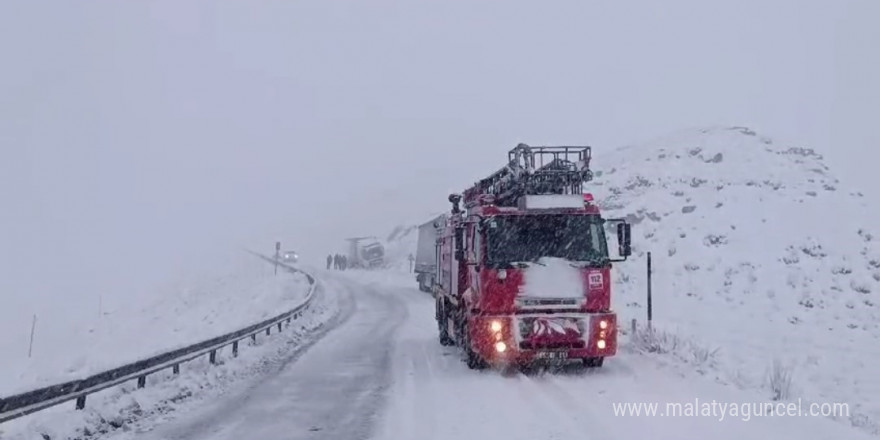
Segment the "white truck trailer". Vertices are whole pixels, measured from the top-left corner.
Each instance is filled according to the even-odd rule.
[[[419,226],[417,248],[415,259],[414,270],[420,291],[431,292],[437,275],[437,266],[438,256],[437,239],[441,231],[446,225],[446,214],[443,214]]]

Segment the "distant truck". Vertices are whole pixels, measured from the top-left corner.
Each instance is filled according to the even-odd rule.
[[[353,238],[348,238],[349,246],[347,257],[347,267],[352,268],[373,269],[385,266],[385,250],[381,243],[374,237],[355,237]]]
[[[419,226],[417,248],[414,264],[414,270],[420,291],[432,293],[436,275],[438,258],[439,254],[438,239],[446,225],[447,216],[443,214]]]

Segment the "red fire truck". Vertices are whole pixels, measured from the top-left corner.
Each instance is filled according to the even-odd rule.
[[[451,212],[437,239],[437,271],[433,288],[436,299],[436,317],[441,345],[461,347],[469,368],[520,366],[544,361],[561,362],[580,359],[589,367],[600,367],[606,357],[615,355],[617,350],[617,318],[611,307],[611,284],[610,271],[613,262],[625,261],[631,254],[631,225],[623,219],[603,219],[591,195],[583,192],[583,184],[592,180],[590,147],[536,147],[520,144],[510,151],[507,165],[459,194],[450,195]],[[620,258],[610,258],[605,231],[614,225],[616,229]]]

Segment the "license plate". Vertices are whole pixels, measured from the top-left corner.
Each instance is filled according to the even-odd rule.
[[[538,352],[536,357],[540,359],[552,359],[556,360],[561,359],[568,359],[568,351],[545,351],[543,352]]]

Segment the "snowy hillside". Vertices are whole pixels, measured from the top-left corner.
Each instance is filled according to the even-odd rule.
[[[197,273],[140,296],[107,293],[92,304],[80,304],[78,310],[57,310],[51,303],[36,311],[38,317],[34,338],[32,356],[28,358],[30,316],[26,316],[28,326],[18,325],[3,328],[3,334],[13,336],[2,339],[0,350],[4,355],[0,367],[0,397],[63,381],[76,379],[165,351],[229,332],[293,308],[303,300],[308,290],[308,282],[304,276],[281,272],[275,277],[271,266],[250,255],[237,252],[209,274]]]
[[[645,252],[652,251],[654,267],[654,321],[658,327],[704,348],[703,355],[686,354],[682,357],[723,381],[747,388],[769,388],[767,376],[774,362],[792,376],[791,398],[850,403],[852,424],[876,432],[880,415],[880,380],[876,376],[876,362],[880,359],[877,293],[880,289],[880,249],[865,214],[862,194],[843,189],[816,151],[778,142],[742,127],[689,130],[666,138],[595,155],[593,167],[598,177],[588,186],[610,217],[628,217],[633,223],[634,259],[617,265],[616,309],[626,318],[645,319]]]
[[[390,268],[403,270],[408,269],[409,265],[408,258],[410,254],[414,255],[417,244],[418,232],[418,224],[402,224],[393,228],[383,243],[386,248],[386,260]]]

